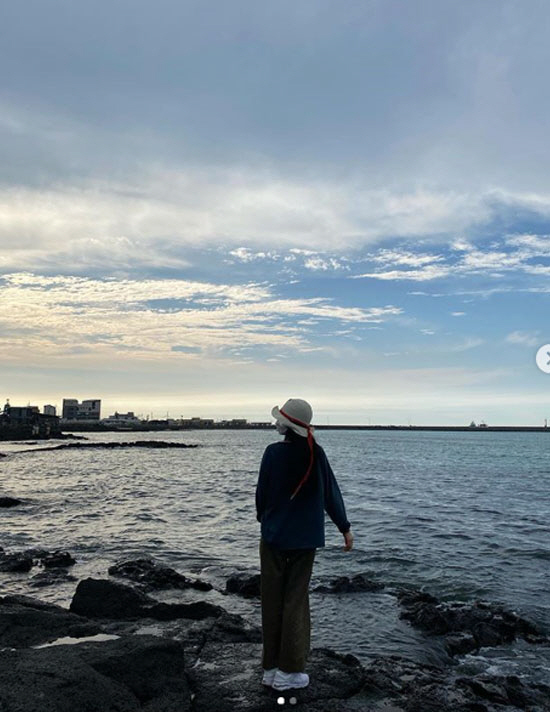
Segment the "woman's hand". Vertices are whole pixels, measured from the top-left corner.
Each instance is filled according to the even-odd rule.
[[[351,531],[351,530],[347,531],[344,535],[343,534],[345,541],[344,551],[350,551],[353,547],[353,535]]]

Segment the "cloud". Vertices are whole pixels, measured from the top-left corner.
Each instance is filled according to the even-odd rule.
[[[550,264],[543,263],[550,255],[550,240],[547,235],[521,234],[494,239],[488,244],[475,245],[463,240],[451,244],[450,249],[443,254],[425,253],[422,249],[424,241],[415,249],[410,240],[394,248],[380,248],[374,252],[370,252],[365,260],[371,263],[375,270],[351,276],[355,278],[367,278],[390,281],[410,280],[415,281],[427,281],[449,277],[471,277],[476,276],[499,277],[504,274],[535,275],[550,275]],[[390,269],[395,267],[411,267],[414,269]],[[503,287],[501,291],[508,291],[510,287]],[[535,258],[540,262],[534,263]],[[522,289],[516,285],[515,289]]]
[[[113,252],[112,241],[120,240],[145,248],[150,257],[158,241],[176,246],[203,246],[215,244],[235,244],[235,257],[242,258],[247,249],[302,248],[314,242],[317,250],[345,250],[391,236],[437,235],[483,218],[486,214],[482,201],[448,193],[415,192],[404,194],[334,184],[317,180],[304,183],[258,172],[190,166],[186,170],[152,172],[120,182],[87,180],[78,184],[58,184],[47,188],[11,187],[0,189],[0,254],[11,268],[25,255],[12,249],[29,251],[27,264],[40,262],[52,250],[73,260],[80,246],[88,246],[97,253],[103,250],[107,264]]]
[[[4,334],[4,360],[30,359],[32,355],[41,363],[53,358],[67,363],[83,354],[93,356],[97,365],[117,356],[130,360],[148,359],[168,361],[175,358],[196,358],[199,352],[212,359],[232,357],[244,349],[283,350],[298,352],[324,348],[310,342],[309,327],[299,323],[302,318],[316,319],[339,328],[344,324],[377,324],[403,312],[400,308],[389,305],[381,307],[342,307],[325,298],[282,299],[278,297],[266,286],[254,284],[233,285],[206,283],[177,279],[139,280],[119,279],[97,280],[89,278],[60,276],[50,277],[21,273],[4,276],[1,288],[3,305],[0,326]]]
[[[446,350],[453,352],[461,352],[476,348],[481,345],[485,343],[484,339],[477,337],[467,337],[462,342],[448,346]]]
[[[464,255],[461,268],[466,271],[488,271],[496,270],[498,271],[518,267],[525,260],[525,255],[521,253],[512,253],[488,251],[472,250]]]
[[[516,331],[509,333],[506,337],[506,342],[513,344],[529,346],[531,347],[539,345],[540,339],[539,332],[537,331],[526,332],[522,331]]]
[[[474,249],[472,244],[468,241],[462,238],[458,238],[451,243],[451,249],[455,251],[469,251]]]
[[[420,269],[412,270],[395,270],[365,273],[357,275],[353,275],[352,278],[357,279],[369,278],[390,281],[410,280],[413,281],[428,281],[445,277],[450,274],[451,268],[447,266],[429,265]]]
[[[309,270],[316,271],[343,270],[350,271],[350,267],[341,259],[337,259],[333,257],[325,257],[318,255],[316,256],[309,256],[304,261],[304,267]]]
[[[499,220],[499,211],[513,205],[531,204],[542,216],[550,213],[550,197],[543,195],[504,194],[495,190],[477,195],[449,190],[412,189],[408,191],[372,188],[367,181],[332,182],[328,177],[303,180],[257,166],[241,167],[188,165],[184,168],[143,167],[130,177],[82,179],[73,183],[55,183],[45,186],[0,185],[0,271],[51,271],[110,273],[119,271],[167,269],[180,270],[190,265],[190,255],[194,250],[223,249],[230,258],[244,265],[253,262],[297,262],[311,271],[351,270],[349,256],[375,244],[401,241],[402,246],[383,247],[360,258],[388,268],[365,271],[361,276],[385,279],[425,281],[445,276],[450,272],[496,271],[518,267],[537,256],[547,257],[550,249],[544,236],[509,235],[501,250],[488,250],[459,238],[452,245],[451,254],[426,250],[425,243],[445,245],[451,235]],[[535,274],[545,266],[530,265],[528,270]]]
[[[245,247],[239,247],[229,252],[229,255],[245,263],[253,262],[259,260],[278,260],[279,256],[276,252],[254,251]]]
[[[524,234],[522,235],[515,235],[506,239],[506,243],[513,246],[524,248],[527,254],[538,255],[550,255],[550,235],[544,235]]]
[[[406,266],[419,267],[436,262],[441,262],[444,258],[440,255],[418,254],[408,251],[404,251],[383,249],[371,256],[372,261],[385,264],[404,265]]]

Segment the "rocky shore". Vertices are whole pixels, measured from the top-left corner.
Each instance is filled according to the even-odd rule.
[[[137,441],[118,441],[110,442],[72,443],[33,448],[32,450],[25,450],[19,452],[41,452],[57,450],[80,449],[78,450],[89,449],[106,449],[110,450],[115,449],[139,448],[160,449],[183,449],[200,447],[197,444],[190,444],[153,440],[139,440]]]
[[[313,648],[307,668],[312,682],[306,689],[278,693],[261,685],[261,630],[240,616],[207,601],[211,583],[191,578],[149,559],[143,558],[113,563],[104,578],[87,578],[76,582],[69,609],[25,595],[0,596],[0,711],[5,712],[133,711],[162,712],[227,712],[275,710],[283,704],[318,712],[550,712],[550,685],[525,683],[520,677],[489,674],[466,676],[457,674],[453,656],[522,639],[533,645],[549,644],[544,632],[515,613],[489,603],[444,603],[421,591],[395,591],[403,618],[429,635],[444,636],[450,662],[440,667],[419,664],[396,655],[375,658],[365,665],[354,656],[325,648]],[[0,549],[0,570],[26,572],[39,563],[42,575],[70,580],[69,568],[76,562],[68,552],[37,549],[8,553]],[[328,581],[322,592],[328,595],[377,590],[381,585],[360,574]],[[240,574],[227,578],[225,595],[259,596],[259,577]],[[165,603],[156,599],[153,592],[170,589],[204,591],[204,599],[187,603]]]

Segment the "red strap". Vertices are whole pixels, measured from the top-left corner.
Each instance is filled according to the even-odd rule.
[[[291,422],[307,429],[307,440],[310,451],[310,458],[307,470],[304,476],[291,496],[291,501],[295,497],[303,485],[308,479],[312,469],[314,460],[314,439],[311,425],[291,416],[283,411],[282,409],[278,409],[280,413]]]

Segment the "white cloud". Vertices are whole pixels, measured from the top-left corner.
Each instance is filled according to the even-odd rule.
[[[420,269],[412,270],[393,270],[382,272],[371,272],[352,276],[354,279],[369,278],[390,281],[406,280],[417,281],[428,281],[448,276],[451,272],[451,268],[447,266],[432,265],[428,265]]]
[[[540,340],[539,332],[537,331],[523,332],[525,331],[516,331],[509,333],[506,337],[506,342],[513,344],[524,345],[532,347],[532,346],[536,346],[539,344]]]
[[[522,264],[524,260],[525,256],[521,253],[491,252],[484,252],[479,250],[475,250],[465,254],[461,266],[465,271],[482,270],[494,270],[514,268]]]
[[[437,235],[457,229],[489,216],[483,199],[465,194],[419,191],[404,193],[320,181],[304,183],[274,176],[268,172],[190,167],[181,171],[150,170],[125,181],[82,181],[77,184],[52,184],[49,188],[13,187],[0,189],[0,265],[4,270],[35,269],[56,263],[70,269],[78,260],[124,267],[134,262],[167,261],[177,248],[210,246],[220,244],[234,245],[235,257],[246,260],[256,253],[291,247],[293,254],[314,257],[319,250],[341,251],[397,235],[406,237]]]
[[[535,265],[524,265],[524,271],[530,274],[535,275],[543,275],[545,276],[550,275],[550,265],[542,265],[539,264]]]
[[[456,256],[452,254],[447,258],[439,254],[426,254],[422,252],[417,253],[406,249],[381,249],[369,255],[368,259],[375,265],[380,264],[384,267],[357,275],[353,278],[367,278],[392,281],[406,280],[419,281],[428,281],[449,276],[461,276],[484,275],[496,277],[506,273],[516,272],[538,276],[550,274],[550,264],[532,264],[533,257],[550,257],[550,240],[549,236],[521,235],[506,238],[503,242],[494,241],[485,249],[473,246],[464,240],[457,241],[451,246]],[[509,290],[508,286],[492,290],[484,290],[487,294]],[[409,265],[413,269],[390,269]],[[511,251],[505,251],[505,246],[518,248]],[[421,292],[410,292],[410,294],[421,294]]]
[[[307,257],[304,261],[304,267],[309,270],[316,271],[343,270],[349,271],[350,267],[341,259],[337,259],[333,257],[324,257],[317,255],[319,256],[313,256]]]
[[[245,247],[240,247],[228,252],[231,256],[245,263],[252,262],[259,260],[275,260],[279,259],[278,253],[270,251],[269,252],[261,251],[254,251]]]
[[[258,284],[228,285],[174,279],[142,280],[114,279],[102,280],[80,277],[49,277],[20,273],[5,276],[1,287],[2,305],[0,323],[4,336],[3,361],[32,360],[42,363],[51,358],[67,361],[93,355],[97,365],[112,358],[165,360],[199,358],[198,354],[215,359],[248,348],[306,351],[314,348],[309,341],[307,329],[298,322],[301,318],[335,322],[335,328],[341,329],[343,324],[364,323],[379,323],[401,313],[401,309],[391,305],[380,307],[342,307],[325,298],[280,299],[268,288]],[[172,350],[180,345],[191,349],[197,353],[183,353]]]
[[[382,249],[371,257],[372,261],[385,264],[403,265],[407,266],[418,267],[436,262],[440,262],[444,259],[441,255],[419,254],[413,253],[409,251],[405,251]]]
[[[453,352],[460,352],[476,348],[481,345],[485,343],[484,339],[477,337],[468,337],[463,341],[459,343],[449,346],[446,350]]]
[[[458,238],[451,243],[451,249],[455,251],[469,251],[474,249],[473,245],[468,241],[462,238]]]
[[[550,235],[542,235],[525,234],[521,235],[516,235],[509,237],[506,241],[507,244],[523,248],[527,248],[529,254],[538,255],[550,255]]]

